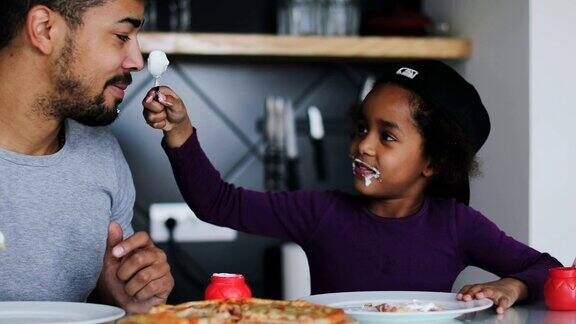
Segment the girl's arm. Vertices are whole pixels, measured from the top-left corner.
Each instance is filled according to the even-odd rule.
[[[201,148],[195,131],[180,148],[170,149],[163,141],[163,146],[172,166],[175,178],[184,199],[200,219],[213,224],[232,228],[244,232],[292,240],[303,245],[309,239],[318,224],[320,216],[324,214],[330,203],[330,194],[310,191],[282,192],[275,193],[247,190],[223,181],[219,173],[212,165]]]
[[[478,212],[466,206],[457,205],[457,234],[463,256],[467,264],[479,267],[503,278],[499,281],[464,287],[462,291],[463,295],[474,296],[480,292],[480,297],[488,297],[487,294],[495,295],[495,299],[503,296],[517,297],[508,303],[509,308],[515,301],[525,299],[529,301],[535,300],[541,296],[543,288],[549,269],[553,267],[562,266],[560,262],[548,254],[539,252],[507,235],[491,221]]]
[[[153,88],[144,100],[145,118],[152,127],[163,129],[165,136],[162,144],[169,159],[179,188],[186,202],[199,218],[207,222],[249,233],[270,236],[294,241],[302,245],[310,239],[331,202],[333,194],[307,191],[271,193],[258,192],[237,187],[222,180],[220,174],[212,165],[199,144],[196,130],[192,126],[183,103],[170,88],[162,87],[158,90],[163,96],[155,95]]]

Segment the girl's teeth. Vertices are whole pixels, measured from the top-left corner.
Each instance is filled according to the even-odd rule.
[[[366,187],[370,186],[373,181],[374,180],[380,177],[380,172],[376,169],[370,166],[358,159],[355,159],[352,164],[353,170],[355,174],[358,173],[362,176],[364,177],[364,182]]]

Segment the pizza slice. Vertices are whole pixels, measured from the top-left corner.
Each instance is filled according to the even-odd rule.
[[[253,323],[288,324],[302,323],[307,324],[325,324],[350,322],[343,310],[316,304],[301,300],[293,301],[286,301],[251,298],[249,299],[238,299],[216,300],[189,302],[177,305],[161,305],[153,308],[149,314],[137,315],[132,315],[120,320],[118,324],[148,324],[152,323],[165,324],[227,324],[240,323],[244,324]]]
[[[152,308],[148,314],[132,315],[120,320],[117,324],[149,324],[153,323],[164,324],[223,324],[234,323],[232,315],[227,309],[226,305],[217,300],[211,300],[209,301],[203,301],[189,302],[176,305],[160,305]]]
[[[318,324],[343,323],[348,319],[343,310],[326,306],[314,304],[304,300],[286,301],[259,299],[252,298],[245,301],[241,306],[242,322],[263,323],[299,323]]]

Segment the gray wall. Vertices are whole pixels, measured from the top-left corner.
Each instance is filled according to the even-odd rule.
[[[529,237],[529,2],[522,0],[435,0],[425,2],[427,12],[436,20],[450,22],[453,35],[471,38],[473,45],[472,57],[458,67],[465,77],[476,86],[489,112],[492,125],[491,134],[480,155],[482,174],[472,185],[471,198],[471,205],[495,222],[502,229],[510,235],[527,244]],[[454,289],[458,289],[465,283],[487,280],[495,277],[477,269],[467,269],[454,285]]]
[[[549,251],[566,265],[571,265],[576,255],[575,249],[576,239],[574,232],[576,228],[576,218],[573,213],[574,205],[576,175],[573,170],[576,159],[576,146],[574,142],[574,122],[576,118],[576,111],[574,107],[574,77],[576,70],[573,57],[576,43],[573,39],[576,14],[576,2],[569,0],[537,1],[531,0],[530,38],[531,114],[530,181],[531,179],[530,242],[537,248]]]

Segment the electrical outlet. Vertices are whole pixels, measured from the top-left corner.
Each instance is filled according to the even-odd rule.
[[[179,242],[226,241],[234,241],[237,235],[237,231],[231,229],[217,226],[201,221],[190,209],[186,203],[158,203],[150,205],[150,234],[153,241],[158,242],[167,242],[169,235],[165,223],[167,219],[172,218],[176,220],[177,224],[174,233],[174,241]]]

